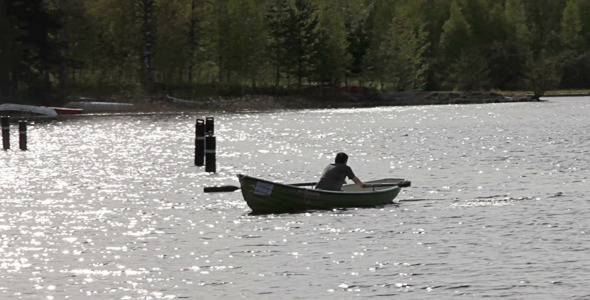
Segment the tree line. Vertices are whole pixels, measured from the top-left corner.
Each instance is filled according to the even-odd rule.
[[[384,91],[435,90],[531,90],[540,96],[548,89],[582,89],[590,86],[590,0],[235,0],[0,0],[0,96],[4,99],[33,99],[44,102],[78,91],[146,93],[183,92],[191,97],[203,94],[278,92],[316,87],[362,86]]]

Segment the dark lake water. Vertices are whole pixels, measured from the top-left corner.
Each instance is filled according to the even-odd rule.
[[[28,152],[18,151],[16,127],[12,127],[12,150],[0,152],[0,299],[78,299],[90,296],[96,299],[337,299],[359,298],[446,299],[454,297],[524,299],[588,299],[590,292],[587,276],[590,272],[590,98],[549,98],[547,102],[502,104],[395,107],[232,113],[87,116],[30,123]],[[252,215],[240,193],[203,194],[203,186],[237,183],[237,173],[284,182],[315,181],[337,151],[346,151],[357,176],[364,180],[398,176],[413,181],[398,197],[399,204],[382,207],[288,214]],[[218,174],[208,174],[193,165],[195,119],[207,116],[215,116],[218,151]]]

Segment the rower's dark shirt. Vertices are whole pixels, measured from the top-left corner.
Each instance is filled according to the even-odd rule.
[[[315,188],[318,189],[327,190],[340,191],[344,182],[346,177],[352,179],[356,177],[351,168],[343,163],[334,163],[329,165],[325,168],[321,177]]]

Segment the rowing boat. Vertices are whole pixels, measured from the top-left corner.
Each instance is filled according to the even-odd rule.
[[[58,115],[75,115],[84,113],[84,110],[80,108],[74,108],[56,107],[48,107],[46,108],[53,109],[57,114]]]
[[[83,109],[84,113],[123,113],[132,111],[135,106],[131,103],[126,103],[104,102],[69,102],[63,107],[67,108],[78,109]]]
[[[392,204],[402,187],[410,186],[410,182],[403,179],[390,178],[366,182],[367,188],[363,188],[355,184],[344,185],[341,191],[330,191],[301,187],[302,184],[283,184],[243,175],[238,175],[241,191],[245,201],[254,213],[269,213],[292,212],[310,210],[322,210],[338,208],[359,207],[372,207]]]
[[[58,115],[55,110],[50,108],[30,105],[17,104],[9,103],[5,103],[0,105],[0,115],[7,115],[15,117],[39,116],[48,117],[54,117]]]

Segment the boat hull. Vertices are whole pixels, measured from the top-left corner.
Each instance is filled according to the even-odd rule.
[[[55,110],[45,107],[36,106],[19,104],[6,103],[4,104],[0,104],[0,115],[7,115],[17,117],[39,116],[52,117],[58,116]]]
[[[292,212],[310,210],[322,210],[338,208],[361,207],[372,207],[392,204],[394,200],[401,190],[400,186],[391,186],[372,189],[361,189],[352,185],[343,186],[343,191],[330,191],[311,189],[273,182],[243,175],[239,175],[242,195],[247,203],[254,213],[269,213]],[[395,184],[403,181],[403,179],[386,179],[367,183],[386,183]]]
[[[48,107],[46,108],[53,109],[57,114],[58,115],[73,115],[80,114],[84,113],[84,110],[80,108],[74,108],[56,107]]]
[[[63,108],[82,109],[86,113],[123,113],[132,111],[134,109],[134,105],[130,103],[101,102],[68,102]]]

